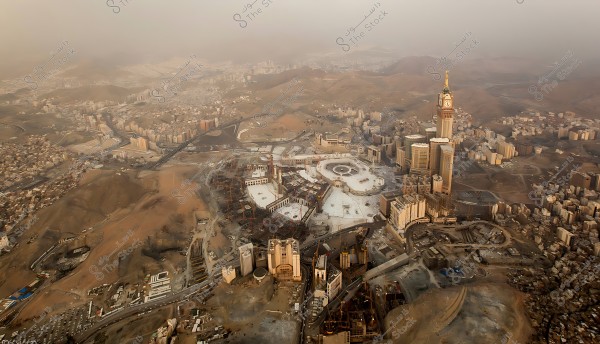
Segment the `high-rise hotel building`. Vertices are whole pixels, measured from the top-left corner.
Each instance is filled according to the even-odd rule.
[[[448,71],[446,71],[444,87],[442,91],[438,96],[437,115],[437,138],[432,139],[430,145],[434,151],[430,154],[432,159],[430,167],[434,175],[439,173],[443,180],[442,189],[442,193],[451,194],[452,179],[453,175],[454,151],[454,143],[452,139],[453,135],[453,117],[454,113],[453,102],[453,96],[449,88],[449,84]],[[444,141],[448,142],[446,145]]]
[[[453,172],[454,148],[450,145],[443,145],[439,147],[441,151],[440,158],[440,172],[442,179],[442,192],[446,194],[451,194],[451,191]]]

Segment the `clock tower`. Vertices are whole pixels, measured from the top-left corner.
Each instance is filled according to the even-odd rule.
[[[437,138],[447,138],[451,140],[452,138],[454,108],[453,107],[453,98],[452,94],[449,89],[448,71],[446,71],[445,76],[445,82],[444,87],[442,91],[438,96],[437,115]]]

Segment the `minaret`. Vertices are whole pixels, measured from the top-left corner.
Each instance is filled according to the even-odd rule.
[[[437,114],[437,138],[447,138],[451,140],[452,138],[453,114],[454,114],[453,103],[453,98],[452,94],[449,89],[449,82],[448,71],[446,71],[445,76],[444,88],[438,97]]]

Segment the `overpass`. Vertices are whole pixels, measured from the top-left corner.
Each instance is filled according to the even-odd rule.
[[[388,271],[403,265],[409,264],[410,256],[404,253],[394,258],[372,269],[367,271],[364,276],[364,281],[368,281]]]
[[[361,227],[365,227],[371,229],[377,229],[383,227],[385,223],[384,219],[379,221],[369,222],[360,223],[344,229],[338,230],[337,232],[326,234],[322,236],[309,240],[305,241],[304,243],[300,245],[300,250],[305,250],[315,245],[320,241],[325,242],[331,239],[340,235],[349,233],[358,229]]]

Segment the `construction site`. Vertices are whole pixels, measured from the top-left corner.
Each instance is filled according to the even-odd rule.
[[[229,227],[228,235],[245,239],[250,242],[265,245],[267,240],[272,237],[285,238],[292,237],[302,241],[311,234],[312,229],[317,231],[322,228],[332,232],[356,224],[373,221],[378,212],[377,194],[384,184],[383,179],[373,174],[367,166],[357,160],[346,157],[335,159],[324,156],[297,156],[293,159],[281,159],[275,162],[272,155],[250,159],[231,159],[217,171],[211,174],[208,182],[211,186],[213,199],[223,217],[238,225],[238,229]]]
[[[352,343],[361,343],[373,340],[383,332],[381,318],[377,315],[373,294],[368,285],[365,281],[353,297],[343,301],[338,310],[328,312],[325,320],[321,328],[322,334],[328,336],[325,340],[321,335],[318,342],[323,343],[330,343],[333,335],[350,337],[344,339]]]

